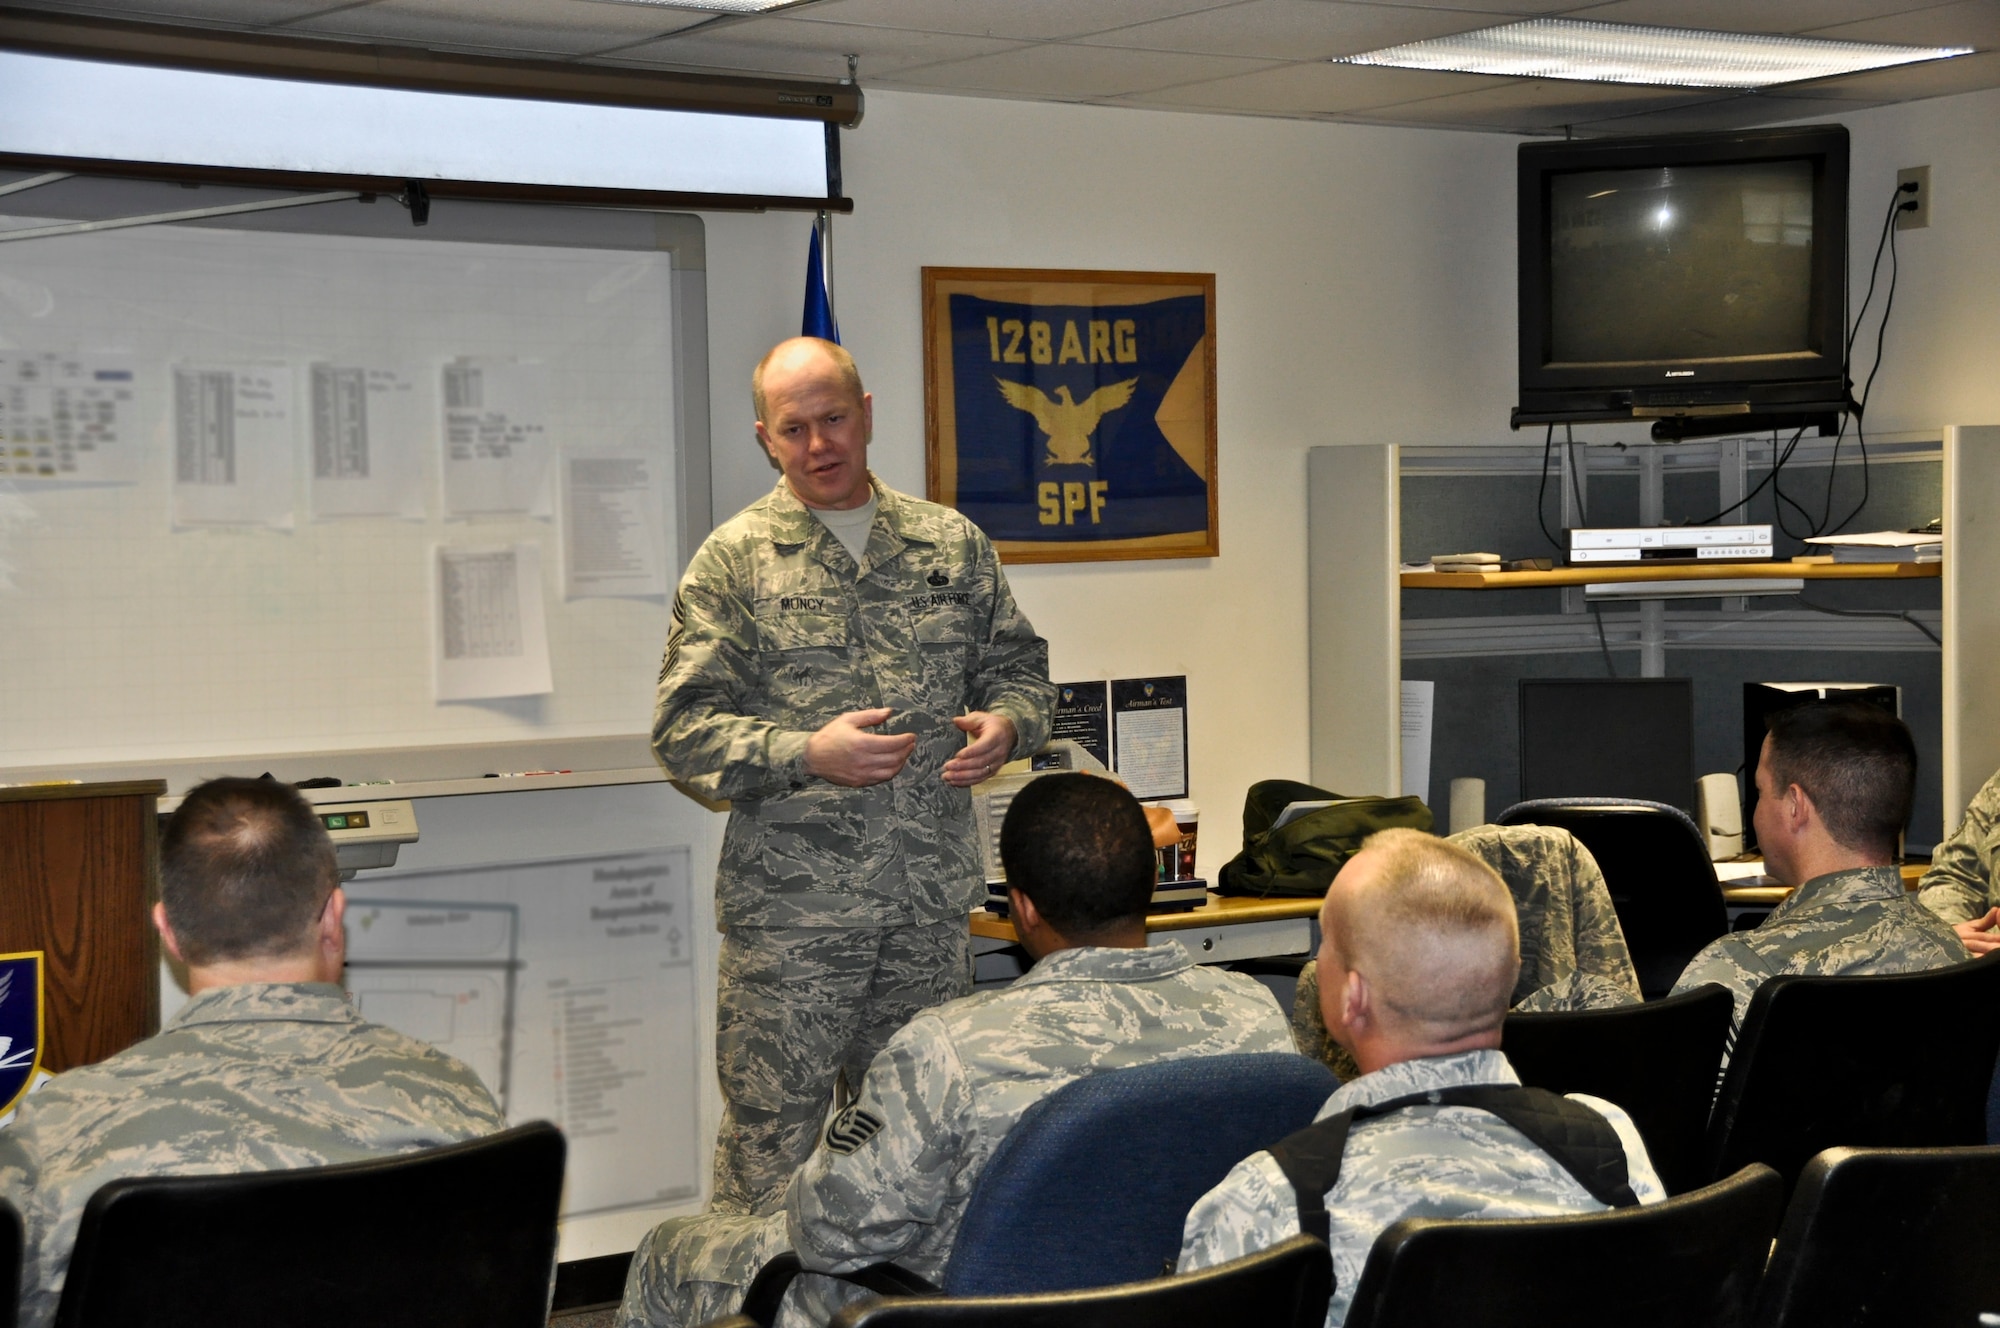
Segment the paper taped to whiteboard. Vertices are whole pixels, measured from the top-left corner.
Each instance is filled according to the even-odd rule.
[[[289,529],[294,525],[295,449],[292,369],[287,364],[180,364],[173,368],[174,522],[176,526],[229,525]]]
[[[664,596],[669,592],[665,553],[664,501],[657,480],[657,458],[633,452],[566,453],[563,458],[563,512],[566,598],[645,596]]]
[[[358,516],[424,517],[425,511],[421,441],[424,425],[415,375],[397,368],[316,362],[309,367],[311,454],[311,505],[315,518]]]
[[[442,367],[444,506],[447,515],[517,514],[550,515],[548,415],[548,375],[545,365],[494,359],[461,358]]]
[[[62,354],[28,351],[0,351],[0,477],[27,482],[130,483],[137,479],[134,390],[137,374],[134,360],[128,356]]]
[[[543,599],[540,551],[535,544],[521,543],[501,548],[458,548],[438,546],[436,558],[437,697],[440,703],[545,694],[553,690]]]

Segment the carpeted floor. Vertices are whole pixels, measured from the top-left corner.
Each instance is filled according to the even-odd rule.
[[[615,1307],[607,1306],[598,1308],[564,1311],[552,1315],[550,1320],[551,1328],[613,1328]]]

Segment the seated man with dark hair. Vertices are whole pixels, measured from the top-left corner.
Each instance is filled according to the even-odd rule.
[[[20,1104],[10,1127],[0,1130],[0,1186],[22,1211],[26,1228],[21,1323],[39,1328],[53,1321],[82,1211],[97,1188],[117,1178],[275,1170],[342,1163],[447,1144],[497,1131],[506,1123],[488,1090],[468,1067],[437,1049],[361,1018],[339,986],[345,960],[344,906],[334,851],[317,815],[294,789],[268,780],[214,779],[191,791],[172,815],[160,844],[161,899],[152,916],[168,951],[186,964],[191,997],[160,1033],[97,1064],[60,1073]]]
[[[1723,935],[1694,956],[1675,985],[1676,993],[1714,982],[1731,989],[1735,1004],[1724,1065],[1757,986],[1776,975],[1855,975],[1915,972],[1965,961],[1967,949],[1953,929],[1906,891],[1898,865],[1899,839],[1911,813],[1917,762],[1915,745],[1904,722],[1878,707],[1850,702],[1814,702],[1772,715],[1755,775],[1759,796],[1753,819],[1768,874],[1797,888],[1756,929]]]
[[[981,992],[925,1010],[897,1033],[871,1064],[853,1102],[830,1120],[814,1153],[788,1183],[780,1210],[763,1216],[714,1213],[668,1221],[650,1233],[633,1258],[619,1321],[624,1326],[698,1324],[735,1310],[759,1267],[777,1254],[794,1249],[807,1270],[847,1272],[888,1260],[935,1281],[945,1267],[970,1195],[995,1148],[1029,1107],[1069,1082],[1090,1074],[1191,1056],[1293,1050],[1286,1020],[1267,990],[1249,977],[1198,966],[1177,943],[1147,949],[1144,922],[1155,874],[1151,831],[1131,794],[1109,780],[1082,774],[1049,774],[1032,781],[1012,802],[1002,829],[1001,849],[1014,925],[1035,966],[1010,987]],[[822,1323],[860,1289],[810,1272],[793,1283],[782,1312],[784,1321]]]
[[[1307,1231],[1328,1241],[1336,1281],[1327,1316],[1329,1328],[1343,1325],[1369,1251],[1383,1230],[1402,1218],[1508,1218],[1556,1216],[1666,1198],[1635,1126],[1623,1110],[1599,1099],[1524,1088],[1500,1046],[1502,1026],[1520,966],[1515,902],[1495,870],[1461,846],[1412,829],[1392,829],[1373,834],[1337,874],[1321,910],[1320,999],[1326,1028],[1362,1071],[1329,1098],[1312,1127],[1241,1162],[1187,1214],[1179,1266],[1184,1271],[1225,1263]]]

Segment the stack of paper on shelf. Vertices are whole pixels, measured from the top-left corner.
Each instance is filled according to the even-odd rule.
[[[1808,538],[1805,542],[1820,552],[1832,554],[1837,563],[1884,563],[1897,562],[1932,563],[1942,561],[1943,537],[1940,532],[1918,533],[1883,531]]]

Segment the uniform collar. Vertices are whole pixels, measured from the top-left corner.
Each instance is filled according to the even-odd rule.
[[[831,568],[844,569],[855,565],[844,547],[795,494],[781,474],[769,500],[770,537],[774,544],[791,548],[809,547],[815,559]],[[882,483],[871,471],[868,478],[878,505],[864,553],[862,573],[888,562],[910,544],[932,545],[936,541],[913,525],[911,500]]]
[[[1827,873],[1808,880],[1783,901],[1768,921],[1814,909],[1890,901],[1903,898],[1907,895],[1899,868],[1894,866],[1872,866]]]
[[[1136,982],[1155,980],[1193,967],[1194,959],[1177,941],[1171,944],[1141,948],[1076,947],[1055,952],[1040,959],[1028,973],[1017,979],[1015,986],[1034,983],[1079,981]]]
[[[167,1028],[206,1024],[267,1021],[318,1023],[359,1023],[361,1017],[339,985],[330,983],[246,983],[208,990],[191,998],[168,1022]]]
[[[1520,1079],[1503,1052],[1497,1049],[1482,1049],[1434,1057],[1426,1057],[1399,1062],[1350,1081],[1337,1090],[1321,1110],[1320,1118],[1351,1108],[1367,1106],[1433,1090],[1472,1085],[1519,1085]]]

